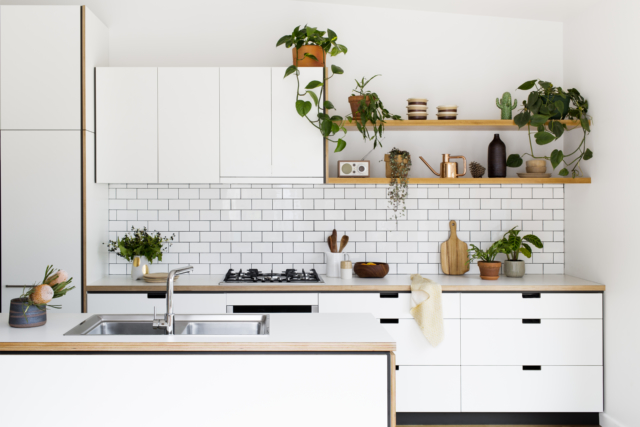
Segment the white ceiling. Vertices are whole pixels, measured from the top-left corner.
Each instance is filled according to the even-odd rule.
[[[562,22],[571,16],[578,14],[583,10],[602,0],[538,0],[534,1],[528,0],[293,0],[299,1],[361,6],[437,12],[527,19]],[[512,34],[506,36],[516,36]]]

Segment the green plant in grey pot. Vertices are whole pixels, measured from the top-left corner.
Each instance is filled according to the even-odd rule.
[[[525,264],[523,260],[519,260],[519,255],[522,254],[528,258],[532,257],[532,249],[529,243],[537,248],[543,248],[543,243],[538,237],[532,234],[526,235],[522,237],[519,236],[520,231],[515,227],[506,232],[500,242],[501,251],[507,255],[507,261],[505,261],[505,275],[509,277],[515,277],[519,278],[524,276],[525,272]]]
[[[512,112],[517,106],[517,99],[514,99],[513,104],[511,101],[511,95],[509,92],[505,92],[502,96],[502,99],[496,98],[496,103],[497,107],[501,110],[501,120],[512,120]]]

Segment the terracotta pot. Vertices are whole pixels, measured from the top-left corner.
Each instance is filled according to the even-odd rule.
[[[300,67],[324,67],[326,55],[322,47],[315,45],[306,45],[308,46],[303,46],[298,49],[294,48],[292,50],[293,61],[293,65]],[[304,57],[305,53],[316,56],[317,60],[311,59],[313,58]]]
[[[389,154],[385,154],[384,158],[386,169],[386,178],[392,178],[391,160]],[[409,159],[403,159],[402,155],[397,155],[396,158],[396,163],[403,163],[403,165],[400,165],[399,169],[402,171],[407,163],[408,163]],[[397,175],[392,177],[397,178]]]
[[[348,99],[349,104],[350,104],[352,115],[355,120],[360,120],[361,116],[358,110],[360,103],[364,98],[364,96],[350,96]],[[369,104],[369,98],[367,95],[367,100],[366,102],[368,106]]]
[[[499,277],[501,265],[501,262],[497,261],[489,262],[479,261],[478,265],[480,269],[480,275],[481,279],[486,280],[497,280]]]

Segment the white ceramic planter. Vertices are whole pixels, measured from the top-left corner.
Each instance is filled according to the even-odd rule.
[[[504,262],[504,272],[507,277],[511,277],[520,278],[524,276],[525,272],[525,264],[523,260],[513,261],[508,260]]]
[[[132,265],[131,276],[133,280],[137,280],[141,279],[144,275],[149,273],[149,262],[147,258],[143,256],[135,256],[133,260]]]

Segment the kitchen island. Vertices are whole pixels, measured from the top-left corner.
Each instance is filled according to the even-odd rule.
[[[8,327],[8,314],[0,314],[0,375],[9,387],[0,387],[0,408],[8,425],[22,423],[26,414],[33,413],[34,398],[48,396],[37,403],[49,416],[48,425],[81,426],[143,425],[306,426],[348,426],[361,425],[387,427],[395,424],[395,341],[370,314],[271,314],[269,335],[239,336],[139,335],[135,336],[63,335],[90,316],[86,314],[62,314],[49,312],[47,325],[30,329],[16,329]],[[63,383],[69,384],[59,402],[54,399]],[[59,404],[70,404],[67,411],[54,411]]]

